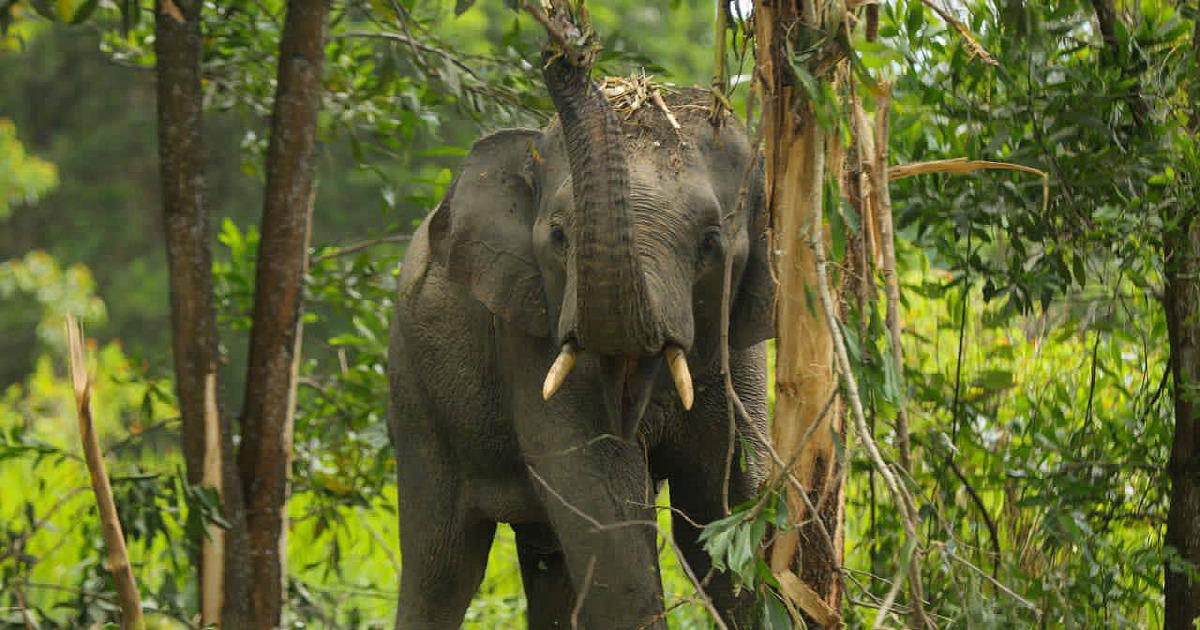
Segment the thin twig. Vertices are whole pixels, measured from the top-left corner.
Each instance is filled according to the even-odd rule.
[[[729,502],[729,483],[731,478],[736,436],[736,424],[735,407],[740,401],[733,386],[730,365],[729,330],[731,323],[732,291],[732,256],[727,252],[725,256],[721,306],[720,356],[729,425],[728,430],[728,441],[724,471],[722,497],[723,512],[726,516],[731,513]],[[722,216],[722,220],[745,221],[746,205],[754,171],[761,154],[759,148],[762,138],[761,127],[752,145],[752,156],[744,170],[734,211],[728,215]],[[753,232],[754,226],[750,226],[749,239],[752,243],[756,236]],[[746,414],[747,422],[753,423],[752,419]],[[732,230],[723,230],[728,235]]]
[[[104,455],[108,456],[122,449],[127,447],[136,440],[143,438],[148,434],[173,424],[181,421],[181,417],[173,417],[158,420],[148,426],[144,427],[137,433],[131,433],[125,437],[107,447],[104,451]]]
[[[993,562],[993,577],[998,576],[998,569],[1001,559],[1001,553],[997,526],[986,507],[981,497],[968,480],[954,459],[952,454],[946,457],[946,462],[967,491],[968,495],[972,500],[984,521],[989,533],[992,548]]]
[[[653,528],[657,531],[658,523],[652,520],[629,520],[606,524],[599,521],[570,502],[549,484],[532,466],[527,464],[526,468],[536,481],[541,485],[568,510],[584,520],[593,527],[594,531],[603,531],[635,526],[641,526]]]
[[[664,113],[673,129],[678,132],[681,131],[681,126],[676,118],[664,100],[659,89],[653,88],[650,94],[651,99]]]
[[[430,53],[438,55],[473,78],[481,82],[485,80],[477,73],[475,69],[447,50],[417,40],[409,34],[405,34],[383,31],[352,30],[332,35],[329,39],[347,39],[351,38],[370,39],[380,39],[408,45],[415,51]]]
[[[898,393],[896,427],[899,462],[901,469],[908,473],[911,469],[909,427],[907,404],[907,387],[904,370],[903,351],[899,318],[900,300],[892,209],[888,180],[888,136],[891,89],[890,84],[880,81],[881,93],[878,101],[875,124],[875,151],[872,175],[876,178],[872,190],[876,199],[875,213],[879,224],[886,303],[886,322],[890,339],[893,369],[898,381]]]
[[[963,286],[956,355],[955,380],[952,400],[951,417],[951,444],[957,447],[960,414],[962,374],[964,359],[966,321],[970,303],[970,268],[969,261],[971,256],[973,231],[967,226],[966,252],[968,264],[964,266]]]
[[[714,53],[714,71],[711,82],[712,102],[709,121],[714,128],[719,127],[724,118],[723,113],[728,101],[725,97],[726,69],[726,51],[728,10],[726,0],[717,0],[716,5],[716,18],[714,22],[714,36],[715,40]]]
[[[1098,373],[1098,350],[1101,339],[1101,332],[1098,330],[1094,330],[1094,340],[1091,355],[1091,365],[1088,396],[1086,409],[1084,426],[1092,426],[1093,406]]]
[[[879,604],[874,624],[872,626],[872,630],[879,630],[892,607],[904,583],[904,574],[907,569],[907,562],[897,568],[897,572],[893,577],[891,581],[891,586],[883,599]],[[906,555],[909,562],[911,561],[911,555],[915,548],[913,545],[914,541],[910,540],[908,545],[906,545]],[[872,574],[872,578],[876,577]]]
[[[24,581],[24,586],[32,589],[53,591],[71,594],[81,596],[84,598],[100,600],[114,604],[119,604],[118,598],[108,593],[47,583]]]
[[[1041,618],[1043,613],[1037,605],[1013,591],[1002,583],[988,574],[966,559],[948,550],[945,544],[939,541],[932,541],[931,545],[939,549],[947,556],[961,563],[975,572],[980,576],[992,583],[994,587],[1012,598],[1022,605],[1034,612],[1037,617]]]
[[[658,510],[665,510],[681,518],[690,525],[701,530],[704,526],[693,519],[679,508],[669,505],[662,505],[637,502],[629,502],[633,505],[644,508]]]
[[[572,630],[579,630],[579,617],[582,611],[583,606],[591,586],[596,561],[596,557],[592,555],[589,560],[582,587],[576,601],[571,617],[571,626]]]
[[[312,263],[317,263],[331,259],[356,253],[369,248],[390,243],[410,242],[413,236],[405,234],[403,235],[395,235],[361,242],[339,248],[334,251],[311,258]]]
[[[608,524],[601,523],[596,519],[568,501],[542,478],[531,465],[527,465],[527,469],[536,481],[540,484],[567,509],[592,525],[596,531],[600,531],[630,526],[647,526],[653,528],[656,532],[661,534],[656,521],[631,520]],[[711,599],[704,590],[702,583],[696,576],[688,564],[684,555],[672,536],[664,535],[663,538],[669,542],[677,556],[680,564],[700,595],[705,606],[712,616],[715,624],[722,630],[729,630],[714,605]]]
[[[18,605],[26,630],[41,630],[40,626],[37,620],[33,615],[26,599],[22,583],[19,580],[14,589]]]
[[[18,556],[23,553],[28,540],[50,521],[51,517],[77,495],[88,488],[79,486],[72,489],[62,496],[44,513],[42,517],[30,524],[28,530],[16,533],[11,543],[0,557],[0,564],[11,557]]]
[[[664,536],[670,545],[686,575],[692,583],[701,599],[701,602],[710,614],[714,623],[719,630],[730,630],[717,609],[711,598],[704,589],[702,582],[697,576],[687,561],[685,556],[675,540],[673,536]]]
[[[917,514],[909,493],[896,477],[890,465],[885,461],[868,429],[856,380],[836,314],[828,280],[827,262],[824,249],[821,206],[814,204],[809,221],[808,240],[814,254],[818,297],[833,339],[836,361],[858,431],[870,458],[879,471],[897,506],[908,538],[916,541],[918,535],[916,528]],[[925,613],[922,595],[919,561],[920,553],[916,550],[909,566],[909,579],[915,619],[919,628],[933,628],[934,624]]]
[[[375,527],[370,523],[364,510],[361,506],[356,506],[355,511],[364,527],[373,540],[381,547],[382,547],[390,562],[396,575],[400,574],[401,568],[400,561],[394,550],[386,542]]]
[[[998,66],[999,62],[987,52],[970,31],[966,25],[952,15],[945,9],[936,4],[933,0],[922,0],[922,4],[927,6],[946,22],[952,26],[967,42],[968,47],[971,51],[988,65]]]

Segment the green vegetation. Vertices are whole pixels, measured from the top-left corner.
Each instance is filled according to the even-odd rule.
[[[921,566],[928,612],[940,628],[1161,628],[1165,567],[1198,580],[1197,569],[1164,541],[1170,486],[1168,467],[1175,421],[1164,293],[1164,241],[1194,211],[1200,167],[1190,111],[1200,84],[1195,58],[1196,10],[1162,2],[1124,3],[1110,38],[1085,2],[968,2],[960,6],[961,32],[915,0],[882,3],[878,43],[854,34],[860,73],[892,80],[892,164],[962,157],[1020,163],[1049,173],[1048,205],[1039,178],[1006,172],[919,176],[893,181],[903,310],[906,393],[889,364],[882,303],[863,313],[849,307],[843,326],[875,434],[890,461],[899,453],[892,424],[899,406],[907,404],[914,462],[904,482],[919,502]],[[61,331],[66,314],[84,318],[92,338],[95,413],[152,628],[194,628],[199,598],[192,561],[205,525],[223,519],[212,492],[186,484],[176,396],[170,377],[169,301],[158,175],[151,5],[100,3],[56,3],[60,24],[51,24],[35,2],[0,2],[0,131],[0,331],[0,560],[0,628],[89,628],[118,618],[78,439]],[[492,129],[541,121],[549,109],[536,72],[538,25],[498,3],[408,1],[339,3],[327,57],[318,176],[288,510],[287,628],[391,628],[399,563],[394,470],[386,430],[386,339],[403,237],[439,201],[472,139]],[[267,128],[283,2],[226,2],[205,8],[206,179],[216,234],[214,275],[225,366],[222,396],[228,413],[239,407],[251,310]],[[870,628],[913,551],[881,481],[853,431],[839,452],[847,464],[844,618],[850,628]],[[627,74],[641,67],[681,84],[708,84],[713,56],[710,3],[589,2],[606,48],[604,71]],[[524,605],[511,530],[502,527],[466,628],[521,628]],[[772,581],[758,555],[780,511],[744,507],[710,534],[710,548],[749,583]],[[705,629],[712,624],[668,545],[661,544],[671,627]],[[827,214],[838,275],[861,230],[830,194]],[[731,36],[732,74],[748,74],[751,62]],[[402,33],[401,21],[423,49],[378,35]],[[777,599],[767,599],[772,618],[789,627]],[[835,106],[827,119],[846,122]]]

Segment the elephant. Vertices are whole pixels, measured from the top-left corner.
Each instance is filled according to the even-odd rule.
[[[542,129],[505,129],[476,141],[440,204],[416,230],[402,265],[388,353],[390,387],[389,432],[396,452],[402,561],[396,627],[401,630],[458,628],[481,581],[498,522],[513,527],[531,629],[666,629],[656,538],[656,495],[664,481],[669,488],[675,543],[697,577],[710,576],[705,589],[730,628],[760,627],[760,605],[726,573],[710,572],[713,564],[698,540],[702,525],[724,517],[729,506],[751,499],[765,474],[766,343],[773,334],[775,287],[770,265],[761,161],[737,118],[725,113],[713,124],[708,90],[680,89],[666,94],[663,106],[615,107],[590,79],[584,102],[559,104],[558,115]],[[743,411],[731,414],[721,346],[726,343],[729,378]]]

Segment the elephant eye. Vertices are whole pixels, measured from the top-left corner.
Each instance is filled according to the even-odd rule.
[[[702,260],[707,259],[719,253],[722,247],[722,235],[719,229],[715,228],[711,228],[706,230],[700,241],[699,248],[699,253]]]
[[[561,251],[566,245],[566,235],[563,229],[560,225],[552,225],[550,231],[550,236],[551,242],[555,248]]]

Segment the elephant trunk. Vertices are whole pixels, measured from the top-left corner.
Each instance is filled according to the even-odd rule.
[[[638,254],[637,228],[630,205],[629,175],[620,121],[600,90],[589,78],[589,69],[570,63],[560,56],[543,65],[544,78],[562,125],[572,179],[575,225],[571,226],[572,243],[567,252],[568,283],[559,337],[565,341],[573,341],[589,351],[612,356],[654,355],[662,350],[664,339],[663,326]]]

